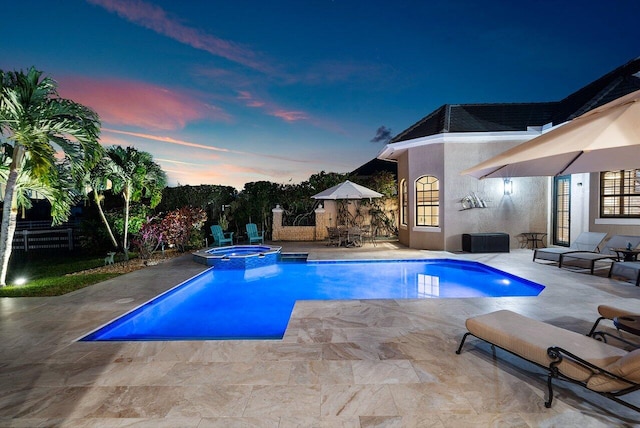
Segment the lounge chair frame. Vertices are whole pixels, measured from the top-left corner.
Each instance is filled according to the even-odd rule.
[[[491,345],[492,349],[496,347],[520,358],[548,371],[547,376],[547,381],[548,397],[544,404],[546,408],[551,408],[553,399],[553,379],[560,379],[581,386],[590,391],[603,396],[635,411],[640,412],[640,407],[619,398],[619,397],[630,393],[640,389],[640,384],[633,382],[609,372],[585,360],[558,346],[548,347],[547,354],[552,360],[549,366],[545,366],[504,348],[483,338],[477,336],[467,331],[462,338],[456,354],[460,354],[468,336],[473,336]],[[615,392],[600,392],[587,388],[586,383],[573,379],[562,374],[557,367],[562,361],[565,356],[582,365],[597,374],[605,375],[630,385],[629,387]]]
[[[620,262],[619,255],[613,248],[623,248],[628,244],[635,249],[640,243],[640,237],[628,235],[614,235],[604,244],[602,251],[573,251],[566,253],[560,254],[559,258],[558,267],[562,269],[565,259],[572,259],[589,262],[590,274],[594,275],[595,265],[596,261],[601,261],[609,259],[613,262]],[[611,268],[610,266],[609,272],[611,272]]]
[[[559,247],[537,248],[533,250],[533,259],[534,263],[538,259],[555,262],[559,262],[562,255],[577,252],[581,252],[598,250],[600,245],[607,235],[606,233],[592,232],[582,232],[571,244],[569,247]]]
[[[617,277],[618,276],[616,271],[616,267],[620,266],[628,268],[636,271],[635,286],[640,286],[640,262],[636,261],[626,262],[628,261],[614,261],[611,265],[608,275],[610,279],[615,273]],[[634,280],[633,278],[625,277],[626,278]]]

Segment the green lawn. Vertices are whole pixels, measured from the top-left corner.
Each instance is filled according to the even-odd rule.
[[[103,266],[104,260],[99,256],[74,253],[63,253],[62,255],[50,254],[35,254],[28,257],[12,257],[10,264],[6,287],[0,288],[0,297],[28,297],[61,295],[114,277],[120,275],[119,273],[92,273],[73,275],[68,274]],[[19,278],[24,278],[27,282],[22,285],[14,285]]]

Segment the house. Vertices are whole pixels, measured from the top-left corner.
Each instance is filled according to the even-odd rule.
[[[611,234],[640,234],[640,194],[632,208],[622,207],[619,212],[601,214],[600,186],[605,184],[600,173],[581,174],[559,177],[537,177],[477,180],[460,172],[539,135],[547,128],[567,121],[603,104],[640,89],[640,58],[637,58],[572,93],[562,100],[542,103],[478,104],[445,104],[393,138],[378,155],[379,159],[396,161],[398,165],[399,203],[399,241],[411,248],[456,251],[462,250],[462,234],[482,232],[504,232],[510,234],[510,247],[515,248],[521,245],[520,233],[536,231],[548,233],[548,244],[566,245],[583,230],[607,232]],[[640,177],[640,158],[637,170],[617,172],[630,180]]]

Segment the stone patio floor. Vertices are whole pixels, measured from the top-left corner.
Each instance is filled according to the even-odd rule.
[[[360,248],[329,248],[320,243],[278,243],[286,251],[307,251],[311,259],[431,258],[438,257],[473,259],[547,286],[539,297],[407,300],[300,301],[296,305],[283,340],[142,342],[76,342],[81,336],[205,269],[185,256],[58,297],[48,298],[0,298],[0,426],[26,427],[53,426],[76,427],[476,427],[494,426],[517,427],[559,426],[602,427],[640,425],[640,414],[576,386],[558,380],[552,409],[544,408],[546,373],[535,366],[477,340],[469,338],[461,355],[455,354],[467,317],[505,308],[585,334],[597,317],[597,305],[606,304],[639,311],[640,288],[628,282],[606,279],[606,270],[596,276],[532,262],[532,251],[525,249],[496,254],[464,254],[411,250],[390,241]],[[640,405],[640,392],[626,397]]]

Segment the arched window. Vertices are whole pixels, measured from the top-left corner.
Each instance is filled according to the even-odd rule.
[[[400,185],[400,210],[401,224],[407,226],[408,208],[408,186],[406,180],[402,178]]]
[[[415,190],[416,196],[416,226],[424,226],[439,227],[439,180],[433,176],[422,176],[416,180]]]

